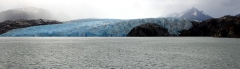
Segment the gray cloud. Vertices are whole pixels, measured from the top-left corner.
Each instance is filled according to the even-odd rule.
[[[70,19],[91,18],[119,18],[123,19],[136,18],[142,18],[155,17],[164,16],[171,13],[177,12],[181,12],[188,9],[189,8],[195,7],[209,15],[215,17],[220,17],[226,15],[235,15],[240,13],[240,7],[239,9],[240,4],[240,0],[0,0],[0,11],[1,11],[13,8],[17,8],[21,7],[32,6],[46,9],[56,15],[60,15],[65,14]]]

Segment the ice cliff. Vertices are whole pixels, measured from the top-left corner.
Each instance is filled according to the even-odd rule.
[[[1,35],[2,36],[25,37],[25,36],[42,37],[57,37],[61,36],[72,37],[80,37],[78,36],[85,37],[120,37],[125,36],[129,33],[131,29],[139,25],[145,24],[148,23],[155,23],[164,27],[167,28],[169,33],[171,34],[178,35],[180,30],[186,30],[192,27],[191,21],[190,21],[186,19],[178,18],[174,18],[170,17],[168,18],[155,18],[135,19],[128,20],[114,19],[82,19],[70,21],[66,22],[62,24],[47,25],[41,26],[35,26],[24,28],[19,29],[15,29]]]

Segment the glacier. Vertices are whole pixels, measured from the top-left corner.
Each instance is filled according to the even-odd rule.
[[[171,34],[178,35],[180,30],[186,30],[190,28],[191,28],[192,25],[190,20],[185,19],[181,18],[168,17],[166,18],[154,18],[134,19],[125,19],[127,20],[121,19],[81,19],[64,22],[63,24],[46,25],[38,26],[34,26],[25,28],[15,29],[5,33],[1,35],[0,36],[5,37],[124,37],[129,33],[131,29],[142,24],[149,23],[155,23],[164,27],[167,28],[169,33]]]

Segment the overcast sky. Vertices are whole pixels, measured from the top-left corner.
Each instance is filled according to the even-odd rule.
[[[72,18],[70,19],[91,18],[116,18],[125,19],[142,18],[146,18],[164,16],[171,13],[181,12],[190,8],[194,7],[202,11],[203,11],[213,17],[220,17],[226,15],[235,15],[240,13],[240,0],[0,0],[0,11],[1,11],[14,8],[27,7],[31,6],[45,9],[55,14],[63,14],[67,15]]]

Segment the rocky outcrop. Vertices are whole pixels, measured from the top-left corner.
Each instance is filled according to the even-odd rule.
[[[226,15],[228,16],[226,16],[219,18],[214,18],[210,19],[200,22],[192,22],[193,27],[188,30],[183,30],[181,31],[179,36],[206,36],[223,37],[232,37],[239,38],[240,33],[239,29],[240,31],[240,17],[232,16]]]
[[[0,34],[6,33],[8,31],[14,29],[23,28],[33,26],[43,25],[54,24],[58,24],[62,23],[54,20],[46,20],[42,19],[34,20],[28,20],[20,19],[18,20],[8,20],[0,23]]]
[[[159,25],[152,23],[148,23],[141,25],[133,28],[127,35],[128,36],[142,37],[146,36],[150,37],[148,36],[169,36],[169,33],[167,29]]]

